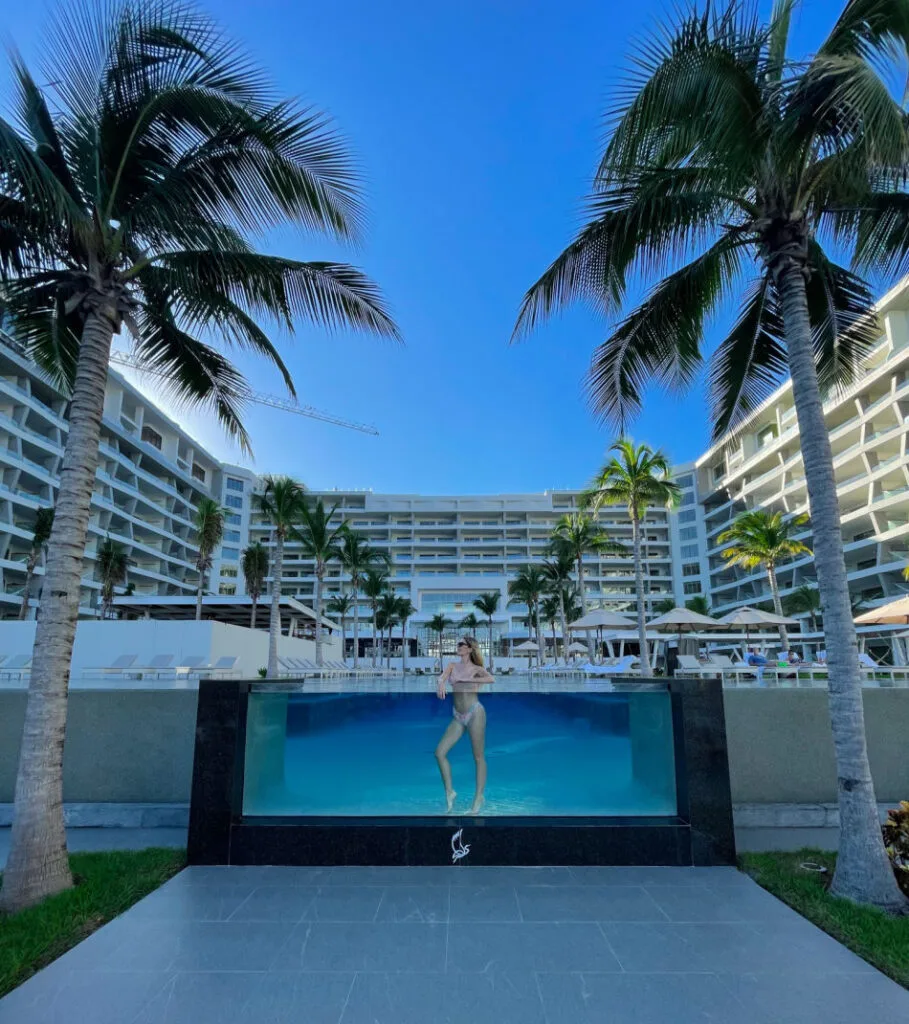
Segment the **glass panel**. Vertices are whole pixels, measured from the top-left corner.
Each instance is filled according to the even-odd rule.
[[[249,696],[243,813],[247,816],[422,816],[446,813],[445,793],[433,751],[454,720],[451,694],[443,702],[422,683],[422,692],[300,692],[253,689]],[[677,814],[670,693],[659,688],[635,692],[483,692],[480,697],[486,728],[482,740],[488,772],[483,815],[542,816],[664,816]],[[469,736],[462,733],[448,755],[457,796],[452,814],[468,814],[474,796],[476,768]],[[478,695],[459,693],[466,712]],[[307,691],[320,684],[307,680]]]

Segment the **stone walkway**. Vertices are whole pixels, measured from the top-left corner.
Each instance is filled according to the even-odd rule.
[[[635,868],[190,868],[0,1001],[0,1024],[494,1024],[839,1024],[909,1020],[909,994],[733,869]]]

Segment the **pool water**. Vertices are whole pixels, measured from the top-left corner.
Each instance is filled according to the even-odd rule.
[[[445,798],[433,750],[451,720],[451,700],[439,701],[433,693],[272,693],[250,692],[243,811],[246,816],[422,816],[446,813]],[[481,698],[487,713],[485,752],[488,770],[484,816],[663,816],[677,813],[670,697],[666,691],[639,693],[484,693]],[[475,792],[475,766],[469,737],[465,734],[449,754],[457,798],[452,814],[467,814]]]

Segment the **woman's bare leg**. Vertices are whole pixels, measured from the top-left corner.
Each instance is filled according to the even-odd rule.
[[[487,766],[485,756],[486,708],[481,706],[472,717],[468,727],[474,757],[476,765],[476,785],[474,801],[469,813],[478,815],[484,802],[485,787],[487,779]]]
[[[464,728],[457,720],[452,719],[436,748],[435,755],[445,789],[447,806],[447,812],[451,812],[457,794],[453,789],[451,767],[447,757],[448,753],[464,733]]]

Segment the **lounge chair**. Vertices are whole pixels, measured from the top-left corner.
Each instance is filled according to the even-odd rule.
[[[223,656],[211,665],[198,668],[199,673],[211,677],[216,676],[220,678],[224,678],[230,675],[238,674],[236,667],[238,656]]]
[[[11,679],[22,679],[26,674],[30,673],[30,665],[32,658],[32,654],[18,654],[11,657],[5,662],[0,670],[0,677]]]
[[[678,655],[677,662],[676,675],[683,676],[695,676],[699,677],[710,673],[710,668],[701,663],[698,658],[692,655]]]
[[[124,674],[133,667],[139,656],[135,654],[126,654],[118,657],[108,666],[89,667],[83,670],[83,678],[94,676],[104,676],[112,674]]]
[[[193,655],[182,658],[174,668],[175,674],[191,675],[198,672],[205,667],[206,657],[203,655]]]

